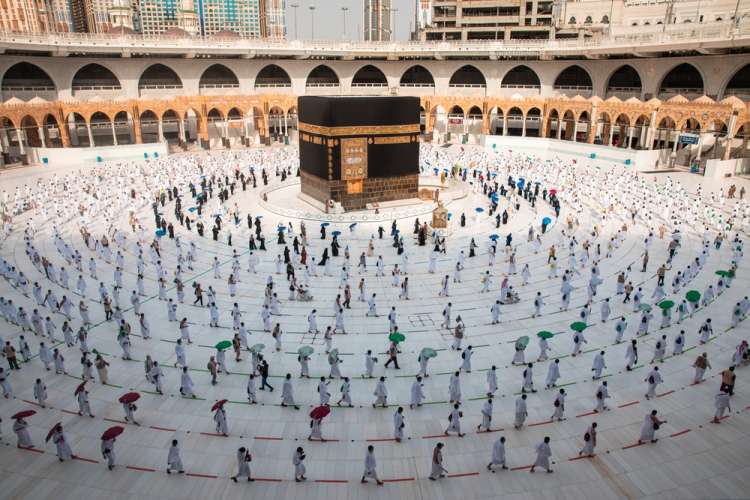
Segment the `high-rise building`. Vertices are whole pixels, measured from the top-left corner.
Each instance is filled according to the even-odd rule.
[[[212,36],[219,32],[233,32],[244,37],[261,37],[261,8],[260,3],[266,0],[195,0],[200,22],[200,29],[199,34],[203,36]]]
[[[53,32],[57,31],[52,13],[52,7],[49,0],[4,0],[0,6],[0,28],[23,31]]]
[[[392,14],[391,5],[391,0],[363,0],[363,32],[365,41],[390,41],[392,36],[391,27],[391,18]]]
[[[284,38],[286,34],[285,17],[285,0],[259,0],[260,8],[260,36],[266,38]]]

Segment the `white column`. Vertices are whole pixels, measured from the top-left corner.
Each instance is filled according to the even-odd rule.
[[[562,135],[563,122],[559,116],[557,119],[557,129],[556,131],[557,139],[560,140]]]
[[[674,140],[673,149],[672,148],[673,153],[676,153],[678,143],[680,135],[680,132],[675,129],[675,136]],[[669,137],[670,136],[667,136],[667,140]],[[668,144],[668,139],[667,142]]]
[[[18,128],[16,128],[17,136],[19,145],[20,153],[21,154],[26,154],[26,152],[24,144],[24,138],[22,129]]]
[[[91,124],[88,122],[86,122],[87,129],[90,143],[90,147],[95,147],[95,144],[93,135],[91,127]]]
[[[6,153],[8,149],[9,145],[7,134],[6,130],[4,128],[0,128],[0,153]]]
[[[572,139],[573,142],[577,142],[577,135],[578,121],[577,119],[573,121],[574,125]]]
[[[699,162],[701,158],[701,149],[703,141],[705,134],[704,132],[700,132],[699,135],[699,139],[697,145],[697,149],[696,162]]]
[[[184,118],[179,121],[180,127],[180,131],[181,137],[183,142],[187,142],[186,126]]]
[[[523,123],[522,126],[522,137],[526,137],[526,121],[527,117],[525,116],[526,115],[522,116]]]
[[[157,130],[158,142],[162,142],[164,141],[163,132],[163,125],[162,120],[163,119],[159,118],[157,124]]]
[[[288,136],[288,114],[285,114],[284,117],[284,136]]]
[[[627,149],[631,149],[632,140],[633,128],[632,126],[628,126],[628,138]]]
[[[45,138],[44,127],[43,126],[39,126],[38,129],[41,141],[41,146],[42,148],[46,148],[46,142]]]
[[[507,136],[508,134],[507,119],[507,115],[504,115],[503,118],[503,136]]]
[[[116,134],[115,123],[113,122],[111,122],[111,126],[113,139],[113,143],[116,147],[118,144]]]
[[[727,127],[727,132],[725,142],[725,151],[723,156],[723,160],[728,160],[730,155],[733,142],[734,133],[734,129],[736,125],[736,121],[737,115],[733,114],[730,118],[729,123]]]
[[[608,146],[612,146],[613,142],[614,123],[610,123],[609,126],[609,133]]]

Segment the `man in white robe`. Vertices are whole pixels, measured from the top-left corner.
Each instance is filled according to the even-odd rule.
[[[602,370],[607,368],[606,366],[604,357],[605,351],[601,350],[599,354],[595,355],[592,365],[592,370],[594,374],[591,379],[594,380],[601,377]]]
[[[282,391],[282,401],[281,406],[284,407],[291,405],[297,410],[299,410],[299,406],[295,404],[294,399],[294,392],[291,380],[291,374],[287,374],[283,382]]]
[[[554,409],[553,415],[551,416],[551,420],[558,419],[558,421],[563,421],[565,399],[565,395],[564,389],[560,389],[560,390],[556,396],[553,403]]]
[[[183,465],[180,453],[180,449],[179,445],[178,440],[173,440],[171,445],[169,449],[167,463],[168,467],[166,472],[170,475],[172,470],[178,471],[178,473],[184,473]]]
[[[238,477],[246,477],[249,482],[256,481],[251,478],[250,462],[252,459],[251,455],[248,452],[243,446],[237,450],[238,471],[235,476],[230,478],[236,483]]]
[[[73,455],[67,436],[62,426],[63,425],[59,425],[53,434],[52,438],[53,442],[56,446],[57,451],[57,455],[60,462],[73,458],[76,458],[76,455]]]
[[[375,366],[375,362],[372,356],[372,351],[368,350],[366,354],[365,373],[361,376],[364,378],[374,378],[373,374]]]
[[[302,461],[306,458],[306,456],[302,447],[298,447],[293,453],[292,459],[295,470],[295,481],[300,482],[307,479],[304,475],[306,472],[306,468]]]
[[[440,477],[445,477],[445,472],[447,472],[442,466],[442,454],[441,450],[444,446],[443,443],[438,443],[433,451],[431,466],[431,471],[428,479],[435,481]]]
[[[183,373],[181,375],[181,394],[188,397],[197,398],[194,392],[194,384],[190,375],[188,371],[188,367],[184,365],[183,369]]]
[[[323,438],[322,431],[322,418],[312,418],[310,425],[310,435],[308,436],[308,440],[311,441],[314,439],[318,439],[323,442],[326,442],[326,439]]]
[[[625,331],[627,327],[627,323],[624,317],[621,317],[617,322],[615,327],[616,333],[615,343],[619,343],[622,342],[622,338]]]
[[[491,460],[487,467],[488,470],[492,470],[492,465],[502,465],[502,469],[507,470],[506,461],[505,441],[505,437],[500,437],[493,445],[492,451]]]
[[[728,393],[720,390],[715,397],[715,401],[714,406],[716,408],[716,412],[712,423],[720,424],[720,421],[723,417],[725,410],[729,410],[731,414],[731,409],[729,401],[729,397]]]
[[[490,370],[489,369],[486,376],[488,387],[487,396],[490,397],[496,392],[498,388],[497,381],[496,366],[493,365]]]
[[[663,335],[662,338],[657,340],[654,348],[654,352],[653,357],[650,364],[654,364],[655,361],[664,362],[663,358],[665,353],[667,343],[667,339],[666,335]]]
[[[103,456],[108,462],[108,470],[114,470],[116,458],[115,454],[114,447],[115,438],[107,440],[102,440],[101,445],[101,451]]]
[[[467,373],[471,373],[471,357],[473,353],[471,350],[472,346],[471,345],[464,349],[462,353],[463,362],[460,368],[460,371],[466,371]]]
[[[88,391],[80,390],[77,395],[78,402],[79,406],[79,410],[78,414],[79,416],[88,415],[92,418],[96,417],[91,413],[91,410],[88,395]]]
[[[597,405],[593,411],[598,412],[602,411],[607,408],[606,403],[606,399],[609,398],[607,383],[606,381],[603,381],[597,389],[596,394]]]
[[[459,437],[463,437],[465,434],[461,433],[460,418],[462,417],[462,413],[459,410],[459,404],[455,403],[453,409],[448,418],[449,422],[448,426],[444,432],[448,436],[451,432],[455,432]]]
[[[423,389],[423,385],[421,385],[422,377],[418,375],[416,379],[413,383],[410,390],[411,395],[410,404],[410,409],[412,409],[415,404],[417,407],[422,406],[421,402],[425,397]]]
[[[535,461],[530,470],[531,473],[535,472],[535,467],[541,467],[546,469],[548,473],[552,473],[553,471],[550,467],[549,459],[552,455],[551,448],[549,445],[550,439],[549,437],[545,437],[543,442],[535,444],[535,449],[537,456]]]
[[[403,411],[403,407],[399,407],[397,411],[394,415],[394,436],[396,441],[400,443],[403,438],[403,430],[405,426],[404,421]]]
[[[18,439],[17,444],[17,448],[34,448],[35,444],[30,435],[28,431],[29,424],[23,419],[17,419],[14,423],[13,428],[13,432],[16,433]]]
[[[648,382],[647,392],[645,395],[647,399],[655,396],[656,387],[657,387],[659,383],[663,382],[662,378],[658,370],[658,367],[654,367],[654,368],[646,377],[644,381]]]
[[[182,344],[182,340],[178,338],[175,348],[176,360],[174,364],[174,368],[177,368],[178,364],[184,366],[182,367],[187,367],[186,356],[184,347]]]
[[[533,393],[537,392],[533,387],[533,363],[528,363],[527,368],[524,370],[523,375],[522,388],[521,392],[525,392],[529,391]]]
[[[374,479],[378,485],[383,485],[384,483],[378,479],[377,475],[376,470],[377,465],[374,453],[374,447],[371,445],[369,445],[365,457],[364,472],[361,481],[363,483],[367,483],[367,479]]]
[[[499,317],[502,313],[500,309],[500,301],[496,301],[494,305],[493,305],[491,309],[492,319],[492,323],[493,325],[498,323],[499,321]]]
[[[226,437],[227,437],[229,432],[228,427],[226,420],[226,413],[222,405],[216,411],[214,416],[214,420],[216,423],[216,433],[219,433]]]
[[[515,409],[514,428],[518,429],[522,426],[525,420],[528,415],[527,410],[527,406],[526,401],[527,395],[523,394],[515,400]]]
[[[456,402],[460,402],[461,396],[461,389],[460,382],[459,378],[460,372],[456,371],[454,375],[451,376],[449,383],[449,389],[450,395],[449,400],[451,403]]]
[[[318,385],[317,390],[319,394],[319,406],[330,406],[330,394],[327,390],[328,383],[330,382],[326,382],[325,376],[321,376],[320,381]]]
[[[701,383],[703,381],[703,377],[707,368],[712,369],[710,364],[707,359],[707,353],[704,353],[696,358],[696,360],[692,366],[696,368],[696,373],[694,379],[695,384]]]
[[[376,398],[376,399],[372,406],[374,408],[378,405],[382,405],[383,409],[388,407],[387,402],[388,391],[385,385],[385,377],[381,376],[377,383],[376,388],[373,394]]]
[[[481,411],[482,417],[482,421],[477,428],[479,432],[481,432],[481,428],[485,426],[486,432],[490,432],[491,423],[492,419],[493,408],[492,399],[490,398],[485,403]]]
[[[555,362],[550,364],[546,380],[546,384],[547,388],[554,387],[556,386],[555,382],[560,378],[559,363],[559,358],[554,361]]]

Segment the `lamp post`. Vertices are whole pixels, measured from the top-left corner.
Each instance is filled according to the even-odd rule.
[[[313,5],[310,5],[309,8],[311,12],[311,21],[312,37],[313,41],[315,39],[314,34],[314,10],[317,8]]]
[[[347,7],[341,7],[341,9],[343,13],[343,37],[345,41],[347,39],[346,30],[346,12],[350,9]]]
[[[299,6],[299,4],[291,4],[291,7],[294,8],[294,26],[295,32],[294,30],[296,40],[298,38],[297,25],[297,9]]]
[[[396,31],[396,13],[400,9],[396,8],[392,8],[391,10],[392,14],[392,34],[391,41],[395,41],[397,36]]]

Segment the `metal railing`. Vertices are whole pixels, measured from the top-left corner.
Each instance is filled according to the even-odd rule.
[[[721,40],[736,44],[738,38],[750,38],[750,22],[742,22],[735,28],[732,21],[701,25],[683,25],[671,26],[664,32],[662,26],[643,27],[615,32],[611,35],[556,40],[536,39],[532,40],[512,39],[505,40],[425,41],[374,41],[370,42],[348,41],[262,39],[237,38],[230,41],[201,37],[173,37],[158,35],[127,35],[119,36],[79,33],[61,33],[25,32],[14,30],[0,29],[0,47],[27,51],[54,52],[85,52],[118,53],[124,51],[137,54],[141,51],[151,53],[155,50],[163,53],[196,51],[226,54],[260,54],[289,55],[319,53],[330,55],[352,53],[362,54],[392,52],[397,55],[408,56],[412,54],[443,52],[461,55],[526,51],[530,56],[549,52],[578,50],[582,52],[597,48],[613,49],[618,47],[626,51],[632,51],[633,47],[675,44],[694,45],[700,41]]]

